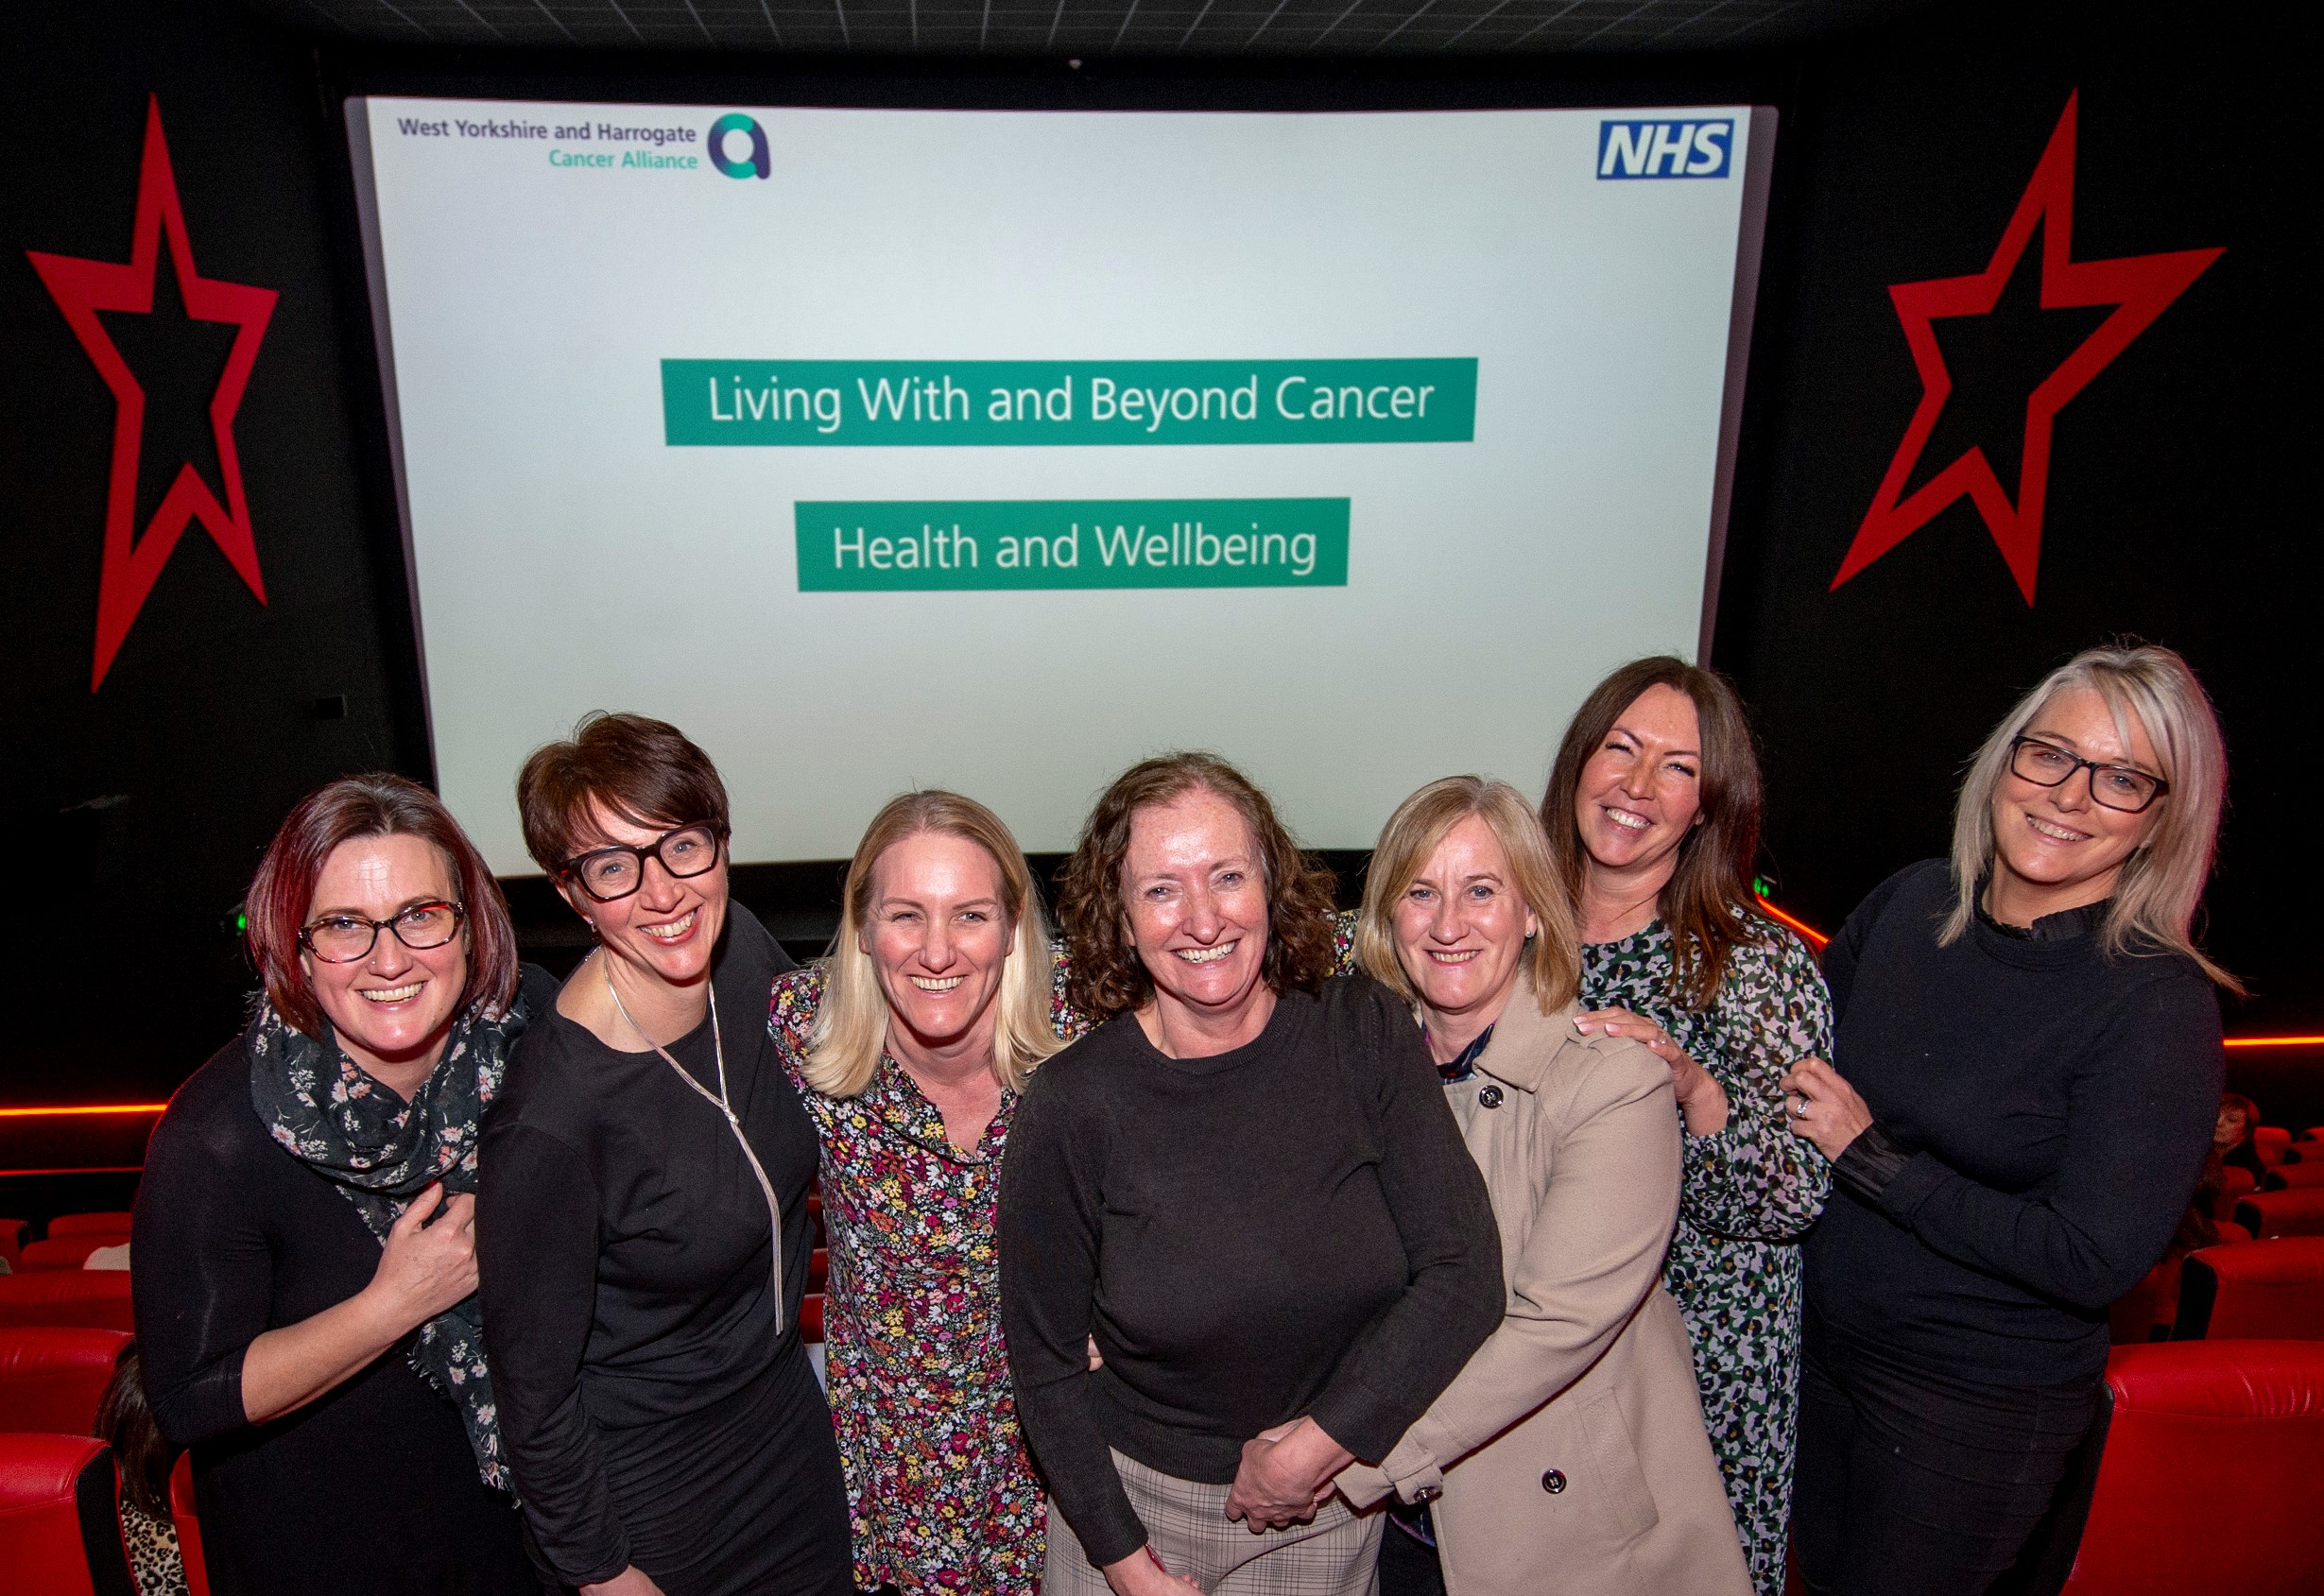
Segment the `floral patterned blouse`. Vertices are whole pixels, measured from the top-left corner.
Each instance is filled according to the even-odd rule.
[[[785,1068],[817,1126],[821,1146],[820,1189],[830,1258],[825,1316],[827,1386],[848,1488],[858,1587],[869,1590],[882,1584],[979,1596],[1032,1596],[1041,1584],[1046,1507],[1022,1441],[1001,1330],[995,1234],[999,1171],[1018,1097],[1007,1090],[973,1154],[964,1155],[948,1141],[941,1114],[901,1066],[884,1054],[869,1086],[857,1098],[833,1098],[809,1087],[801,1070],[824,983],[815,965],[777,979],[769,1021]],[[1061,1036],[1081,1028],[1061,1007],[1053,1012]]]
[[[1830,1186],[1830,1168],[1817,1149],[1789,1130],[1779,1079],[1793,1061],[1809,1055],[1830,1057],[1832,1021],[1829,994],[1812,955],[1792,934],[1768,924],[1763,944],[1739,944],[1730,953],[1717,1000],[1699,1013],[1678,1004],[1671,934],[1659,919],[1626,940],[1583,946],[1581,1000],[1586,1007],[1626,1007],[1659,1026],[1726,1090],[1730,1122],[1715,1135],[1685,1137],[1680,1211],[1663,1279],[1691,1331],[1706,1423],[1720,1462],[1752,1577],[1762,1596],[1782,1592],[1797,1410],[1801,1301],[1799,1240],[1821,1212]]]

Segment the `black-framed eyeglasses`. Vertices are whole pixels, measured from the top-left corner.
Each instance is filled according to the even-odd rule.
[[[445,945],[456,935],[465,918],[464,906],[455,901],[434,901],[411,905],[387,919],[373,920],[354,916],[328,916],[300,929],[297,943],[315,958],[331,963],[357,962],[370,954],[380,930],[389,930],[407,950],[424,951]]]
[[[2010,767],[2013,775],[2041,787],[2058,787],[2080,771],[2088,771],[2090,795],[2097,805],[2123,813],[2141,814],[2170,790],[2167,780],[2133,766],[2085,760],[2067,749],[2035,737],[2020,736],[2012,739]]]
[[[592,849],[566,862],[559,874],[577,881],[590,897],[598,901],[611,901],[635,894],[643,884],[645,860],[655,858],[672,879],[687,879],[706,873],[719,863],[722,828],[708,824],[683,827],[668,832],[643,847],[613,845]]]

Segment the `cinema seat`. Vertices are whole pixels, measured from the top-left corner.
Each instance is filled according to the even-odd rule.
[[[804,1296],[799,1317],[800,1331],[803,1341],[812,1344],[824,1341],[824,1296],[819,1293],[812,1293]]]
[[[75,1434],[91,1434],[101,1399],[112,1377],[119,1355],[131,1338],[122,1331],[71,1327],[22,1326],[0,1330],[0,1432],[38,1432]]]
[[[2221,1219],[2212,1222],[2219,1236],[2219,1245],[2252,1242],[2254,1238],[2249,1230],[2232,1220]]]
[[[2289,1235],[2324,1235],[2324,1190],[2312,1188],[2254,1193],[2238,1203],[2235,1219],[2257,1238]]]
[[[2213,1204],[2213,1219],[2231,1219],[2236,1202],[2257,1189],[2258,1177],[2249,1170],[2241,1166],[2226,1166],[2220,1192]]]
[[[2244,1596],[2313,1596],[2324,1587],[2324,1538],[2315,1528],[2324,1517],[2324,1341],[2231,1340],[2126,1347],[2111,1354],[2106,1381],[2111,1410],[2086,1524],[2064,1590],[2071,1596],[2187,1596],[2214,1592]],[[2190,1483],[2208,1479],[2240,1481],[2232,1510]]]
[[[811,1293],[819,1294],[825,1290],[828,1279],[828,1248],[817,1245],[811,1255],[807,1290]]]
[[[77,1270],[83,1266],[89,1254],[100,1247],[117,1245],[129,1240],[128,1232],[92,1232],[45,1239],[26,1244],[22,1249],[19,1270],[27,1274],[49,1270]]]
[[[128,1211],[89,1211],[57,1216],[49,1222],[45,1234],[50,1239],[94,1234],[111,1236],[126,1239],[130,1232],[132,1215]]]
[[[127,1272],[75,1270],[0,1276],[0,1327],[29,1325],[73,1326],[128,1331],[134,1330],[129,1276]]]
[[[0,1261],[5,1261],[10,1273],[19,1267],[20,1249],[29,1235],[30,1227],[27,1222],[10,1218],[0,1218]]]
[[[2291,1141],[2291,1132],[2284,1127],[2263,1125],[2253,1129],[2252,1138],[2255,1149],[2262,1162],[2271,1166],[2281,1162]]]
[[[2287,1162],[2270,1169],[2266,1178],[2260,1183],[2260,1190],[2268,1191],[2324,1187],[2324,1161]]]
[[[119,1526],[116,1477],[110,1449],[98,1440],[76,1435],[0,1433],[0,1569],[8,1590],[29,1596],[136,1596]]]
[[[2278,1237],[2258,1244],[2200,1249],[2183,1261],[2173,1340],[2281,1339],[2324,1341],[2324,1236]]]
[[[178,1536],[181,1560],[186,1577],[187,1596],[209,1596],[205,1561],[200,1536],[189,1452],[180,1453],[169,1477],[169,1502],[171,1519]]]

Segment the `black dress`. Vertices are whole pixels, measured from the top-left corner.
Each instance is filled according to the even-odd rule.
[[[241,1381],[244,1352],[260,1333],[299,1322],[354,1296],[371,1281],[383,1250],[354,1206],[333,1183],[271,1141],[253,1107],[248,1038],[236,1038],[181,1086],[152,1134],[133,1220],[135,1316],[147,1394],[161,1432],[174,1446],[190,1447],[209,1583],[215,1595],[476,1596],[538,1590],[512,1499],[483,1484],[457,1409],[410,1367],[400,1347],[312,1403],[259,1427],[246,1422]],[[553,1002],[555,984],[536,970],[526,984],[528,1004]]]
[[[831,1418],[797,1329],[812,1249],[805,1198],[819,1155],[813,1126],[778,1062],[766,1025],[772,978],[791,964],[749,911],[733,906],[713,968],[730,1101],[774,1189],[783,1220],[780,1334],[766,1196],[719,1109],[682,1082],[657,1052],[618,1053],[550,1006],[520,1040],[483,1137],[478,1229],[485,1330],[506,1451],[541,1561],[564,1585],[603,1582],[635,1564],[672,1596],[734,1592],[841,1594],[853,1591],[846,1500]],[[668,1049],[691,1076],[716,1091],[716,1053],[708,1021]]]

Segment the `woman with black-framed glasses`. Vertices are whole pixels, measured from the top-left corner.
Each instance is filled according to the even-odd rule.
[[[797,1328],[812,1249],[805,1198],[819,1157],[815,1128],[781,1064],[765,1020],[773,979],[793,967],[758,920],[728,897],[728,795],[710,759],[674,727],[641,715],[595,715],[525,762],[518,795],[527,846],[595,941],[517,1054],[486,1134],[476,1228],[488,1335],[508,1458],[543,1570],[559,1586],[628,1596],[738,1592],[843,1596],[853,1589],[847,1506],[832,1421]]]
[[[1784,1077],[1793,1127],[1833,1159],[1834,1192],[1806,1246],[1805,1347],[1794,1508],[1794,1545],[1811,1591],[1911,1596],[1981,1592],[2010,1569],[2042,1518],[2095,1414],[2108,1348],[2108,1309],[2163,1255],[2209,1153],[2224,1069],[2216,987],[2239,989],[2193,942],[2190,929],[2212,863],[2226,776],[2220,733],[2204,691],[2178,654],[2152,646],[2090,649],[2042,681],[1987,739],[1959,795],[1952,858],[1909,867],[1873,891],[1825,953],[1836,1018],[1833,1063],[1810,1058]],[[2054,1538],[2069,1557],[2078,1523]]]
[[[535,1590],[508,1486],[478,1320],[473,1220],[479,1120],[497,1093],[510,1043],[555,997],[547,972],[519,966],[506,909],[487,865],[434,795],[396,776],[364,776],[328,783],[291,812],[267,851],[246,900],[249,946],[266,987],[246,1031],[181,1087],[151,1137],[133,1223],[135,1308],[148,1403],[165,1439],[191,1450],[210,1588],[219,1593]]]

